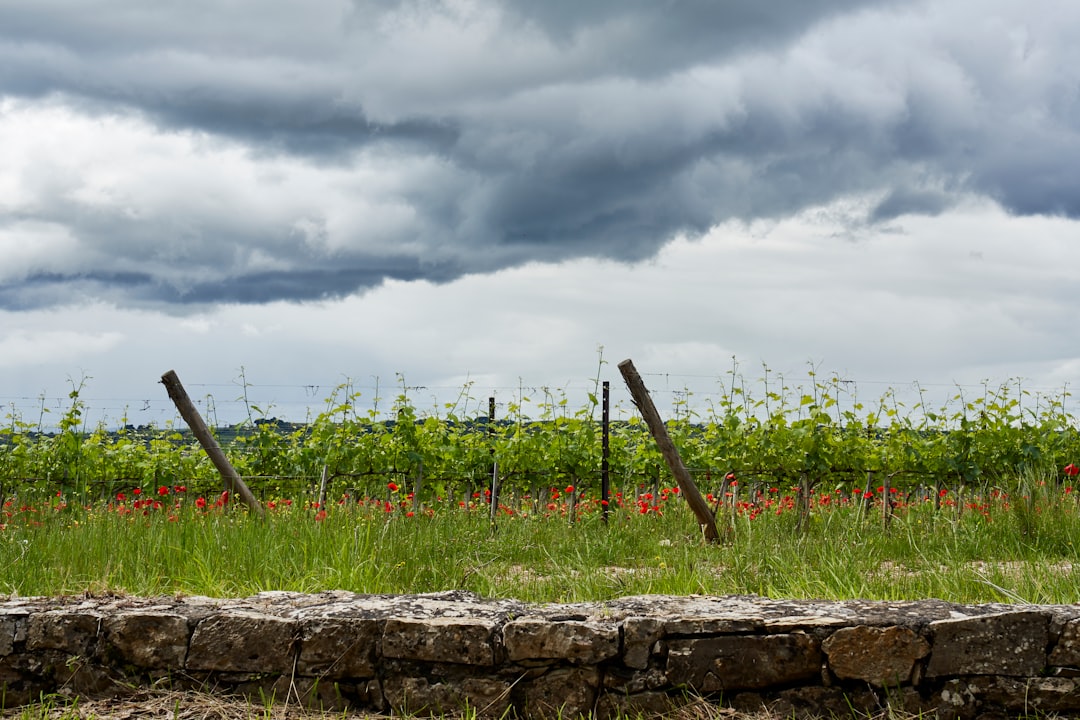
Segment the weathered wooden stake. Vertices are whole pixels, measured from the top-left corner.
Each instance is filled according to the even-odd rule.
[[[326,505],[329,477],[328,470],[328,466],[324,464],[321,471],[319,494],[318,502],[320,509],[325,509]]]
[[[610,382],[605,380],[602,386],[602,434],[601,477],[601,492],[602,520],[606,523],[609,517],[610,493],[610,465],[609,461],[610,451]]]
[[[714,516],[692,479],[671,439],[642,379],[629,358],[619,363],[618,367],[631,393],[635,404],[639,409],[675,479],[683,496],[694,514],[707,542],[717,542],[719,538]]]
[[[179,412],[223,478],[226,488],[231,494],[236,495],[253,511],[261,517],[266,516],[263,508],[228,460],[193,404],[175,372],[171,370],[162,375],[161,380]]]

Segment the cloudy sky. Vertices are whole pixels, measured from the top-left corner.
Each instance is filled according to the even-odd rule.
[[[173,368],[208,413],[222,421],[246,416],[241,394],[272,415],[298,420],[346,382],[368,403],[407,390],[421,408],[455,400],[465,386],[477,402],[589,390],[599,373],[625,401],[616,363],[631,357],[663,404],[686,390],[707,401],[734,366],[751,387],[769,370],[798,383],[811,368],[843,378],[861,401],[918,383],[943,394],[1011,383],[1033,393],[1058,393],[1080,379],[1080,70],[1080,4],[1064,0],[589,0],[231,0],[5,0],[0,5],[0,400],[4,413],[34,421],[82,381],[93,419],[166,420],[174,416],[158,377]]]

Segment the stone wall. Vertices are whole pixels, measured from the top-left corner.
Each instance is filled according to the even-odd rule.
[[[601,603],[546,605],[485,599],[459,592],[414,596],[377,596],[335,592],[307,595],[274,592],[243,599],[90,597],[82,598],[14,598],[0,604],[0,681],[8,708],[56,691],[85,698],[121,694],[138,685],[235,693],[324,708],[444,715],[468,707],[486,716],[565,717],[582,714],[663,713],[685,703],[706,701],[755,712],[766,706],[783,715],[847,715],[889,707],[951,718],[1032,713],[1080,714],[1080,606],[956,605],[942,602],[782,601],[754,597],[642,596]]]

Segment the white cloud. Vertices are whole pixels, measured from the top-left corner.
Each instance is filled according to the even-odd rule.
[[[68,330],[37,331],[20,329],[0,337],[0,368],[11,368],[23,370],[29,367],[39,367],[46,366],[54,370],[59,367],[69,366],[104,356],[117,349],[124,339],[124,334],[117,332],[90,333]],[[52,385],[64,379],[57,378],[47,384]]]

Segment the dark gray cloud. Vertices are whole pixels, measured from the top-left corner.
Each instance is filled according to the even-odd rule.
[[[586,3],[468,0],[196,2],[13,0],[0,7],[0,132],[23,138],[3,156],[0,183],[17,190],[0,203],[0,247],[20,250],[0,273],[0,307],[48,306],[84,296],[155,305],[319,299],[365,290],[388,278],[442,281],[534,260],[600,256],[632,261],[648,257],[678,233],[699,234],[728,219],[779,218],[848,196],[867,198],[864,222],[886,222],[906,214],[938,214],[971,194],[991,197],[1010,213],[1080,216],[1080,53],[1073,42],[1080,12],[1056,2],[865,0],[803,0],[779,3],[613,0]]]

